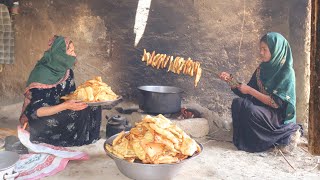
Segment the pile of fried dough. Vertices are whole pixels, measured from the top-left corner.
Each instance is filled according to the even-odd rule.
[[[136,123],[136,126],[129,131],[129,133],[122,132],[113,140],[112,145],[106,144],[106,149],[111,153],[122,159],[124,159],[130,162],[134,162],[135,160],[139,160],[143,163],[150,164],[165,164],[176,163],[185,159],[191,156],[195,153],[200,153],[201,149],[197,142],[190,137],[182,130],[174,124],[168,119],[160,114],[154,117],[148,115],[143,118],[141,122]]]
[[[74,92],[66,96],[61,97],[61,99],[69,100],[71,99],[76,100],[80,100],[84,102],[95,102],[108,101],[115,100],[119,97],[111,90],[111,87],[106,84],[107,83],[102,82],[102,77],[98,76],[93,79],[89,80],[85,82],[79,86],[77,88]]]
[[[195,87],[196,87],[200,79],[202,72],[202,70],[199,62],[191,60],[191,57],[186,60],[182,57],[177,57],[175,58],[172,56],[164,54],[156,54],[154,50],[152,53],[148,52],[147,53],[145,48],[144,51],[142,58],[142,61],[147,63],[147,66],[151,65],[153,67],[159,69],[159,68],[163,69],[168,67],[168,72],[170,71],[177,74],[183,73],[184,74],[192,76],[195,76],[195,82],[194,80]]]

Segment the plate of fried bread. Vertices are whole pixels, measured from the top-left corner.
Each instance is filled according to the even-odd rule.
[[[119,96],[112,91],[110,86],[103,82],[101,77],[99,76],[98,76],[94,78],[86,81],[76,88],[76,90],[72,93],[65,96],[62,96],[61,99],[68,100],[79,100],[88,104],[88,106],[89,106],[111,105],[121,100],[122,98],[123,97]]]
[[[121,101],[122,99],[122,97],[121,96],[117,96],[119,97],[115,100],[104,101],[92,102],[84,102],[89,106],[101,106],[101,105],[105,106],[112,105],[116,105],[116,103]]]

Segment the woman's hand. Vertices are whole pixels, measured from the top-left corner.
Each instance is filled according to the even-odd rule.
[[[239,84],[237,87],[239,91],[243,94],[251,94],[251,93],[253,89],[253,88],[245,84]]]
[[[76,111],[82,110],[86,108],[87,108],[88,105],[87,104],[80,101],[73,100],[69,100],[64,102],[63,103],[63,104],[65,108],[66,109]]]
[[[44,107],[42,107],[37,110],[37,116],[40,117],[49,116],[57,113],[68,109],[70,110],[77,111],[85,109],[88,105],[85,103],[78,101],[72,100],[70,100],[54,106]]]
[[[219,76],[220,79],[224,81],[229,82],[232,78],[230,74],[226,72],[221,72]]]
[[[230,85],[231,89],[237,88],[239,85],[238,83],[234,83],[232,75],[226,72],[221,72],[219,76],[221,80],[225,81],[226,82]]]

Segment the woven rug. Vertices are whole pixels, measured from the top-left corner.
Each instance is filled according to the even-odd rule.
[[[69,160],[88,160],[89,156],[85,153],[78,151],[71,150],[67,148],[54,146],[47,144],[43,143],[37,144],[33,144],[30,140],[30,135],[28,131],[22,129],[22,128],[18,127],[18,136],[21,143],[29,149],[30,154],[26,154],[22,155],[16,165],[15,171],[20,173],[16,180],[28,180],[39,179],[43,178],[47,176],[51,176],[65,169],[66,166]]]

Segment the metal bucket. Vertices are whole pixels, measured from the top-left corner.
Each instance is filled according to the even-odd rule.
[[[181,109],[181,104],[182,94],[183,90],[177,87],[169,86],[141,86],[137,88],[140,90],[140,91],[142,95],[139,99],[139,108],[146,112],[146,113],[159,114],[167,114],[179,112]]]

